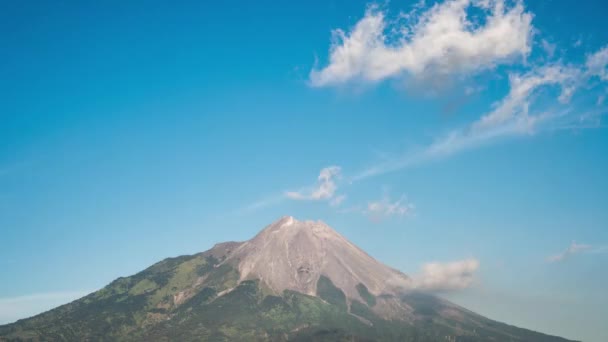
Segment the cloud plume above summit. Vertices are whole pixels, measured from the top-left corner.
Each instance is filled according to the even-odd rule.
[[[330,166],[322,169],[319,175],[315,186],[297,191],[289,191],[285,193],[287,198],[297,200],[326,200],[334,198],[337,188],[336,179],[340,177],[341,169],[339,166]]]

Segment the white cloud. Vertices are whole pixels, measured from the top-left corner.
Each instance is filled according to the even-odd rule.
[[[322,169],[318,177],[316,186],[310,189],[306,189],[298,191],[289,191],[285,193],[285,197],[296,200],[327,200],[333,198],[337,189],[336,179],[340,177],[341,168],[337,166],[331,166]]]
[[[446,291],[463,289],[469,287],[472,283],[474,279],[474,274],[477,270],[479,266],[479,260],[471,258],[464,260],[445,263],[434,262],[424,264],[422,268],[422,273],[413,280],[415,289],[431,291]]]
[[[588,56],[586,62],[587,72],[592,76],[597,76],[603,81],[608,81],[608,45],[598,51]]]
[[[381,200],[377,201],[368,202],[367,206],[363,213],[367,214],[371,218],[375,220],[380,220],[380,219],[394,216],[401,217],[409,215],[413,212],[414,208],[413,204],[409,203],[403,195],[399,200],[393,201],[391,200],[387,194]]]
[[[336,194],[338,187],[336,181],[341,178],[341,168],[338,166],[329,166],[321,170],[317,179],[317,183],[313,186],[301,189],[297,191],[287,191],[279,193],[262,198],[239,209],[235,212],[242,214],[256,211],[268,207],[274,206],[283,203],[286,199],[297,200],[306,200],[315,201],[324,200],[329,201],[330,206],[339,206],[345,200],[347,196],[343,194]]]
[[[444,263],[438,262],[432,262],[424,264],[420,273],[408,278],[399,277],[397,276],[387,281],[392,285],[401,288],[406,291],[415,291],[444,292],[461,290],[469,287],[473,284],[475,277],[475,273],[479,267],[479,261],[474,258]]]
[[[547,262],[558,262],[563,261],[577,254],[584,252],[588,252],[592,251],[592,246],[585,244],[579,244],[573,241],[568,248],[562,252],[551,256],[547,257]]]
[[[541,131],[593,129],[602,127],[602,118],[606,113],[604,103],[605,94],[590,91],[598,84],[589,83],[590,78],[598,76],[600,80],[608,81],[608,45],[598,51],[589,55],[584,65],[553,63],[538,66],[527,66],[525,72],[513,72],[509,74],[509,91],[503,98],[493,104],[492,109],[464,127],[456,128],[438,137],[428,145],[399,155],[384,156],[382,160],[352,175],[348,181],[356,181],[445,158],[457,153],[509,137],[531,135]],[[335,166],[322,169],[316,186],[296,191],[287,192],[277,197],[271,198],[251,205],[257,208],[280,202],[285,198],[300,200],[329,200],[331,205],[339,205],[346,197],[336,196],[337,185],[335,181],[340,175],[340,168]],[[577,102],[570,101],[578,88],[586,89],[583,95],[594,97],[595,108],[577,107]],[[369,208],[355,207],[341,211],[378,212],[387,207],[387,203],[372,203]],[[353,31],[348,39],[359,36],[363,33],[355,34],[364,20],[383,18],[383,13],[372,9]],[[450,3],[459,1],[453,0],[428,10],[426,16],[434,17],[429,14]],[[559,94],[551,98],[552,93],[545,97],[544,89],[557,89]],[[358,46],[363,50],[376,48],[374,44],[370,46]],[[494,7],[499,2],[489,1]],[[466,94],[474,91],[465,89]],[[339,46],[334,49],[345,49]],[[372,51],[363,54],[374,54]],[[330,66],[323,70],[329,70]]]
[[[385,12],[374,6],[370,7],[363,18],[347,33],[341,30],[334,30],[335,40],[330,49],[329,64],[324,68],[311,70],[311,83],[315,86],[327,86],[353,81],[376,81],[405,74],[417,76],[428,74],[439,75],[472,73],[516,60],[518,56],[527,56],[531,51],[533,27],[531,23],[532,16],[519,0],[509,7],[503,0],[447,0],[424,11],[403,16],[406,20],[387,21]],[[608,45],[587,57],[585,65],[565,65],[560,62],[543,65],[531,65],[523,63],[523,71],[509,73],[509,92],[478,119],[463,127],[453,129],[425,146],[381,161],[353,175],[350,181],[355,181],[439,159],[507,137],[529,135],[545,130],[600,128],[605,97],[589,92],[594,85],[587,82],[595,76],[604,81],[608,80]],[[587,96],[596,96],[597,109],[578,108],[570,100],[579,87],[585,87]],[[466,16],[471,6],[482,10],[482,19],[476,23]],[[555,45],[543,38],[541,45],[549,56],[555,53]],[[559,88],[559,94],[552,98],[542,91],[548,88]],[[465,94],[473,91],[465,88]]]
[[[501,63],[507,63],[530,54],[533,28],[531,23],[532,15],[524,10],[522,2],[517,2],[512,6],[506,6],[503,0],[447,0],[440,4],[437,4],[415,17],[412,25],[398,22],[391,24],[385,18],[386,13],[374,6],[369,7],[364,16],[348,34],[339,29],[333,31],[334,41],[330,49],[329,65],[319,70],[313,69],[309,75],[312,86],[324,86],[340,84],[353,80],[376,81],[408,73],[418,77],[424,74],[465,74],[491,68]],[[468,18],[467,11],[471,6],[483,11],[483,24],[475,23]]]
[[[70,302],[86,295],[92,291],[73,291],[71,292],[61,292],[41,293],[14,297],[0,298],[0,324],[5,324],[13,322],[19,319],[26,318],[49,310],[56,307]]]

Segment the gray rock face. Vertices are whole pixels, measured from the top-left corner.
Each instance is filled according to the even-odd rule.
[[[253,238],[237,247],[225,261],[238,265],[241,279],[259,279],[274,292],[279,293],[287,289],[315,296],[317,282],[322,274],[327,277],[351,299],[362,300],[356,287],[359,283],[365,285],[370,293],[377,296],[383,294],[396,294],[401,290],[393,284],[406,283],[410,280],[406,275],[379,262],[360,249],[323,222],[317,221],[298,221],[289,215],[268,226]]]

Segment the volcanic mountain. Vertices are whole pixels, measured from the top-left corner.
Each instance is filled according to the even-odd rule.
[[[322,222],[299,221],[291,217],[283,217],[247,241],[220,243],[203,253],[166,259],[133,276],[117,279],[102,289],[73,302],[33,317],[0,327],[0,341],[348,341],[567,341],[561,338],[526,330],[490,320],[433,295],[412,290],[412,281],[408,276],[379,262]]]

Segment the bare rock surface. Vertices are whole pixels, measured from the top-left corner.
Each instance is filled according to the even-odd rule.
[[[280,293],[284,290],[292,290],[315,296],[317,282],[322,275],[327,277],[350,299],[362,300],[357,289],[357,284],[364,284],[372,295],[389,294],[397,295],[400,289],[393,284],[405,283],[409,280],[406,275],[379,262],[359,248],[326,224],[320,221],[299,221],[290,216],[286,216],[265,228],[252,239],[241,244],[232,251],[225,261],[238,265],[241,280],[252,279],[259,279],[274,292]]]

